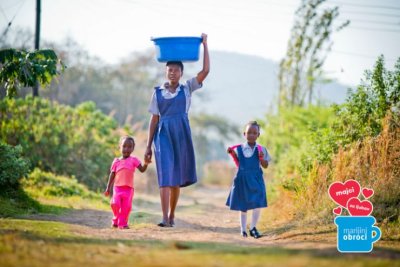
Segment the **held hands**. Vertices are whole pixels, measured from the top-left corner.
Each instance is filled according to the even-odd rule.
[[[152,151],[150,147],[148,147],[145,152],[144,159],[145,164],[147,164],[151,163],[152,155]]]

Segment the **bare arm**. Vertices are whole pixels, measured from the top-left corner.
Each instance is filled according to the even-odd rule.
[[[106,196],[110,195],[110,192],[114,182],[115,176],[115,172],[111,172],[109,176],[109,178],[106,189],[104,193],[105,197]]]
[[[207,35],[203,33],[202,35],[203,51],[203,69],[198,73],[196,78],[198,83],[200,84],[204,81],[208,74],[210,70],[210,64],[208,48],[207,41]]]
[[[238,163],[239,161],[238,157],[235,151],[233,151],[235,150],[229,147],[227,150],[227,153],[232,155],[232,156],[234,160],[234,161]]]
[[[267,168],[268,168],[268,161],[263,159],[261,160],[260,161],[261,165],[264,169]]]
[[[143,165],[141,164],[137,167],[141,173],[145,172],[148,166],[148,164],[146,161]]]
[[[152,155],[151,144],[152,144],[157,125],[158,125],[159,119],[159,115],[155,115],[153,113],[150,119],[148,134],[147,145],[144,158],[145,158],[145,164],[150,162],[152,157]]]

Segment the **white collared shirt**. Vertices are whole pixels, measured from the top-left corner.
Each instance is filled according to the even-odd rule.
[[[196,77],[194,77],[188,80],[187,80],[185,84],[183,84],[183,86],[186,99],[186,113],[188,113],[190,107],[191,101],[191,94],[196,90],[202,87],[202,84],[199,84]],[[161,95],[166,99],[170,99],[176,97],[180,91],[181,90],[181,86],[182,84],[179,84],[179,85],[174,93],[172,93],[167,89],[166,89],[164,84],[160,86],[161,91]],[[158,106],[156,93],[154,90],[148,110],[150,113],[155,115],[159,115],[159,111]]]
[[[257,148],[257,142],[253,148],[246,142],[242,144],[241,145],[243,153],[246,158],[250,158],[254,153]],[[264,154],[264,160],[268,161],[269,163],[271,160],[271,158],[266,148],[262,146],[261,147]],[[237,150],[237,148],[235,148],[235,152],[238,153]]]

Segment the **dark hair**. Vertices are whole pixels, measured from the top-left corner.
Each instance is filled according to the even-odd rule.
[[[183,63],[180,61],[168,61],[166,64],[166,66],[173,65],[178,65],[183,73],[184,68]]]
[[[120,139],[119,143],[120,145],[122,144],[124,140],[127,140],[125,139],[132,141],[134,145],[135,143],[134,138],[132,136],[124,135],[126,136],[122,136]]]
[[[250,121],[246,124],[246,128],[248,126],[254,126],[258,127],[259,132],[260,130],[260,126],[257,121]]]

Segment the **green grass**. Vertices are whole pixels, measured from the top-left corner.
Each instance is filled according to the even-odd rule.
[[[324,249],[307,250],[287,249],[276,247],[264,247],[258,248],[241,246],[233,244],[226,244],[206,242],[190,242],[131,240],[84,238],[73,234],[70,230],[70,226],[59,222],[51,222],[30,220],[0,219],[0,256],[2,260],[2,266],[41,266],[45,263],[46,267],[59,266],[78,266],[89,265],[113,266],[121,264],[128,264],[136,267],[145,266],[276,266],[389,266],[400,266],[400,261],[391,259],[383,253],[357,254],[341,254],[333,249]],[[400,257],[398,252],[396,257]]]
[[[45,205],[40,203],[36,200],[30,196],[22,189],[16,189],[14,190],[0,190],[0,217],[14,217],[20,215],[25,215],[37,213],[52,213],[59,214],[69,209],[63,207],[52,205]]]
[[[28,195],[41,203],[67,208],[89,208],[107,210],[109,209],[109,199],[101,194],[91,191],[85,186],[81,184],[73,177],[68,177],[42,171],[36,168],[29,176],[28,179],[23,180],[22,186],[24,190]]]
[[[61,214],[74,209],[87,208],[110,211],[108,201],[99,194],[87,192],[85,188],[78,188],[78,191],[58,190],[51,188],[54,181],[63,183],[63,178],[58,178],[53,181],[51,175],[46,175],[49,180],[26,184],[24,190],[0,191],[0,218],[0,243],[0,252],[1,266],[26,266],[33,267],[46,265],[46,267],[61,266],[92,266],[101,265],[102,267],[119,265],[134,266],[241,266],[336,266],[340,267],[357,266],[400,266],[400,251],[398,242],[388,243],[384,246],[377,244],[372,253],[364,254],[340,254],[335,248],[323,249],[289,249],[271,245],[263,247],[247,247],[243,245],[209,242],[187,242],[171,240],[167,241],[139,240],[120,239],[115,236],[108,237],[105,230],[105,234],[94,237],[79,234],[80,225],[48,221],[40,221],[33,219],[21,219],[19,215],[28,215],[34,213],[52,213]],[[143,231],[159,217],[149,212],[140,211],[131,213],[132,231]],[[197,205],[194,212],[202,212],[207,206]],[[281,230],[277,225],[269,229],[278,234]],[[143,201],[144,205],[153,207],[154,203]],[[293,231],[281,225],[283,232]],[[293,232],[294,236],[302,233]],[[191,213],[194,207],[190,208]]]

